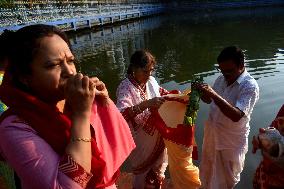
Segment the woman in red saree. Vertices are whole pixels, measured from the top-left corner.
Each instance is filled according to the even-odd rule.
[[[254,176],[253,185],[254,189],[283,189],[284,187],[284,156],[283,149],[284,151],[284,146],[280,144],[279,148],[283,155],[277,158],[271,156],[265,153],[263,153],[263,159],[259,165],[256,171]],[[280,109],[276,117],[272,122],[270,126],[275,128],[279,131],[283,138],[284,138],[284,104]],[[253,153],[255,153],[257,149],[261,146],[259,141],[255,136],[253,139]]]
[[[126,122],[110,99],[105,85],[97,78],[90,78],[76,72],[73,55],[71,51],[69,42],[65,34],[53,26],[43,25],[31,25],[14,32],[4,31],[8,34],[4,44],[6,48],[5,53],[8,58],[8,64],[0,90],[0,99],[10,108],[1,115],[0,122],[0,155],[15,171],[19,177],[22,189],[49,189],[66,188],[79,189],[86,188],[91,189],[104,188],[111,189],[116,188],[115,183],[118,175],[120,166],[135,146]],[[65,100],[64,114],[57,109],[56,105],[60,100]]]

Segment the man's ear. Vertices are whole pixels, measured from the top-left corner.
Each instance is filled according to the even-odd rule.
[[[245,64],[240,64],[239,67],[240,70],[244,70],[245,68]]]

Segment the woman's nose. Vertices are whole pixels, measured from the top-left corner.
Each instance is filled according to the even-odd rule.
[[[70,65],[66,62],[65,62],[62,67],[62,75],[66,77],[72,76],[76,74],[76,70],[75,67]]]

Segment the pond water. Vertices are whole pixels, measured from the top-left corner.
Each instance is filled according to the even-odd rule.
[[[284,102],[284,8],[260,8],[262,9],[214,11],[175,13],[169,13],[140,20],[133,21],[112,27],[106,27],[98,30],[70,33],[72,47],[80,62],[79,68],[84,73],[97,76],[106,83],[112,98],[115,99],[115,92],[116,88],[125,75],[131,54],[137,49],[144,48],[149,49],[156,57],[158,64],[154,75],[162,86],[167,89],[177,89],[182,90],[188,88],[193,75],[202,75],[207,83],[212,84],[219,74],[214,68],[218,54],[225,46],[236,45],[245,50],[245,55],[247,70],[258,82],[260,89],[260,99],[254,109],[251,122],[251,129],[249,137],[249,151],[246,156],[245,168],[241,176],[241,180],[236,189],[252,188],[252,182],[253,174],[261,158],[259,151],[256,155],[251,153],[251,137],[258,133],[258,128],[267,126],[275,116],[278,110]],[[208,115],[209,105],[202,103],[198,115],[196,134],[197,142],[201,154],[203,132],[203,123]],[[123,170],[128,170],[126,165]],[[200,161],[196,161],[197,166]]]

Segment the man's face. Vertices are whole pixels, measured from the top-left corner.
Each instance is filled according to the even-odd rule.
[[[243,72],[244,68],[243,66],[239,66],[234,63],[233,60],[229,60],[221,62],[220,63],[218,68],[223,75],[226,80],[228,84],[229,85],[230,85],[235,82],[241,73]]]

